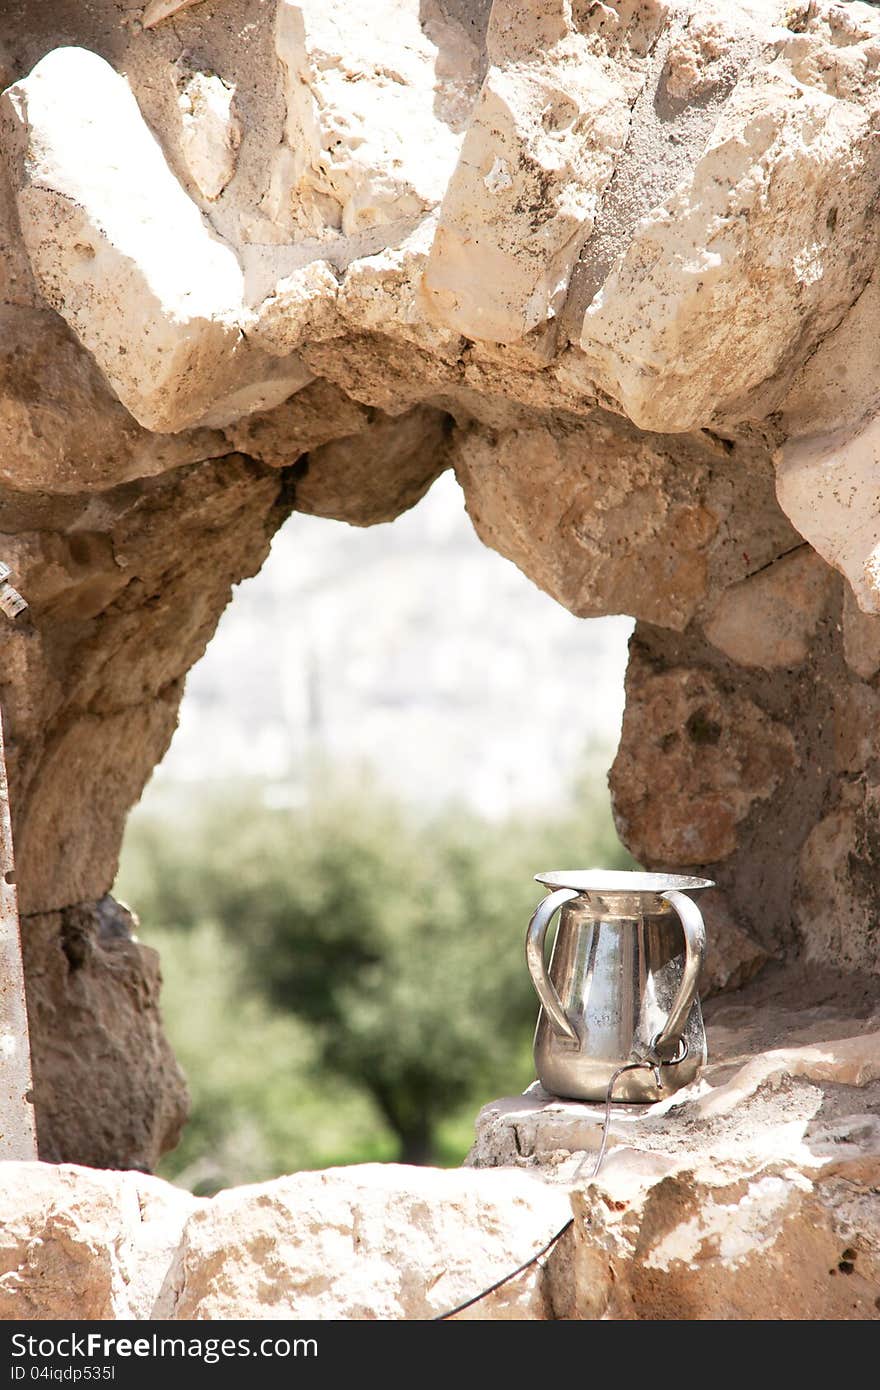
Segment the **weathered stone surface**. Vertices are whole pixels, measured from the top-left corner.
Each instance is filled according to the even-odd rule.
[[[835,767],[842,773],[857,776],[870,766],[876,755],[876,743],[880,710],[880,692],[862,682],[846,683],[834,693],[832,713]]]
[[[83,1167],[12,1163],[0,1166],[0,1320],[58,1319],[66,1321],[150,1318],[188,1215],[200,1205],[198,1199],[170,1185],[138,1173],[95,1172]]]
[[[44,57],[27,80],[8,90],[2,101],[5,142],[23,236],[40,288],[49,304],[60,311],[97,360],[122,401],[141,423],[154,430],[177,430],[193,424],[219,422],[278,403],[309,379],[299,361],[278,363],[251,347],[241,333],[243,278],[235,253],[212,233],[172,175],[124,79],[99,57],[82,49],[66,47]]]
[[[710,980],[730,990],[769,958],[830,953],[876,972],[880,952],[870,928],[871,824],[876,786],[877,641],[826,565],[842,571],[865,614],[877,609],[876,363],[880,13],[860,3],[686,0],[679,4],[386,0],[377,8],[340,0],[152,4],[139,19],[112,2],[9,0],[0,147],[0,548],[31,604],[29,619],[0,636],[23,908],[42,917],[100,901],[111,885],[124,816],[171,736],[184,675],[206,644],[234,582],[260,565],[272,532],[291,506],[368,525],[413,504],[443,466],[455,465],[478,533],[575,613],[631,612],[641,620],[613,789],[621,829],[636,853],[661,867],[710,867],[721,883]],[[171,1081],[161,1072],[153,1116],[172,1113]],[[120,1130],[118,1162],[153,1149]],[[161,1119],[140,1125],[160,1144]]]
[[[878,152],[875,133],[880,105],[874,72],[880,56],[880,24],[866,7],[817,6],[798,36],[779,32],[772,63],[752,68],[736,85],[686,178],[639,222],[625,251],[586,311],[580,341],[595,379],[642,429],[687,431],[718,416],[739,414],[743,403],[765,384],[788,376],[851,306],[867,282],[877,249],[878,226],[874,210]],[[710,81],[711,64],[704,53],[699,74]],[[744,6],[733,21],[752,18]],[[768,4],[766,19],[783,15]],[[862,248],[853,259],[843,248]]]
[[[700,908],[707,926],[706,953],[700,980],[700,992],[703,999],[715,994],[743,988],[772,958],[771,952],[747,931],[740,916],[720,889],[712,889],[700,895]]]
[[[632,450],[624,448],[614,428],[597,421],[595,425],[536,424],[532,428],[489,433],[473,429],[456,442],[456,472],[466,495],[469,513],[480,538],[507,556],[563,604],[582,617],[602,611],[627,611],[651,621],[663,616],[676,626],[684,626],[707,590],[706,547],[716,532],[718,519],[700,500],[706,477],[698,464],[685,471],[645,439]]]
[[[83,349],[60,317],[45,308],[10,305],[0,309],[0,481],[16,491],[77,494],[106,488],[228,453],[230,447],[220,432],[204,429],[173,434],[155,433],[141,427],[113,394],[91,356]]]
[[[847,666],[864,680],[872,680],[880,669],[880,616],[863,613],[856,602],[851,589],[847,587],[844,596],[842,621],[844,654]]]
[[[880,510],[877,505],[876,478],[880,461],[880,419],[872,417],[862,427],[790,441],[780,452],[777,480],[778,501],[793,523],[824,559],[843,573],[864,613],[880,613]]]
[[[124,818],[173,734],[184,673],[206,646],[234,583],[263,563],[273,531],[290,509],[279,474],[238,455],[101,494],[65,498],[63,511],[48,512],[44,500],[23,495],[5,500],[1,548],[31,604],[26,622],[0,630],[10,741],[10,776],[22,912],[50,912],[100,898],[113,884]]]
[[[656,672],[645,655],[633,647],[627,675],[627,700],[621,746],[610,775],[615,818],[623,839],[642,862],[649,866],[710,864],[728,858],[737,847],[737,829],[756,803],[768,799],[796,765],[797,755],[792,734],[744,696],[727,694],[708,670],[696,667]]]
[[[447,415],[423,406],[397,418],[375,419],[368,431],[328,443],[310,453],[296,480],[295,501],[297,511],[341,520],[357,525],[369,525],[390,521],[416,503],[448,463],[449,433]]]
[[[22,919],[22,928],[40,1157],[48,1162],[65,1160],[93,1167],[121,1167],[152,1171],[162,1153],[175,1145],[187,1115],[188,1101],[185,1083],[162,1032],[159,1005],[160,972],[157,952],[135,940],[130,912],[107,895],[98,902]]]
[[[864,290],[834,330],[826,335],[798,372],[780,405],[780,413],[787,435],[796,440],[805,436],[834,434],[838,430],[850,431],[864,419],[875,412],[880,393],[875,370],[875,327],[880,306],[880,279],[873,273]]]
[[[703,625],[707,638],[732,660],[744,666],[756,666],[768,669],[801,665],[808,657],[813,635],[831,594],[831,572],[820,557],[805,545],[751,577],[726,588]]]
[[[306,1173],[200,1200],[143,1176],[32,1164],[0,1165],[0,1318],[266,1319],[425,1319],[445,1312],[521,1265],[573,1217],[573,1225],[546,1258],[461,1315],[468,1319],[876,1320],[880,1257],[880,1015],[858,995],[854,977],[820,978],[778,970],[775,980],[708,1006],[711,1065],[701,1080],[657,1105],[615,1107],[606,1163],[597,1181],[588,1180],[598,1142],[602,1108],[528,1095],[487,1105],[478,1117],[473,1166],[456,1172],[373,1164]]]
[[[381,1165],[368,1165],[295,1175],[266,1185],[223,1193],[192,1215],[155,1315],[162,1317],[215,1319],[242,1316],[270,1318],[429,1318],[448,1310],[521,1263],[570,1217],[567,1195],[523,1175],[493,1175]],[[472,1311],[477,1318],[547,1318],[550,1314],[540,1270],[535,1270]]]
[[[880,790],[875,784],[843,783],[837,802],[812,830],[803,846],[794,913],[807,958],[819,962],[832,962],[847,968],[878,969],[876,939],[880,894]]]
[[[589,1270],[601,1262],[608,1275],[596,1302],[603,1318],[614,1320],[876,1320],[877,1240],[876,1159],[839,1160],[812,1177],[782,1159],[757,1170],[732,1168],[728,1182],[704,1171],[667,1174],[634,1200],[621,1188],[606,1203],[587,1193],[572,1200],[577,1217],[574,1267],[590,1259]],[[623,1265],[625,1279],[610,1277]]]
[[[343,391],[326,381],[317,380],[271,411],[253,414],[225,429],[224,434],[231,447],[274,467],[282,468],[295,464],[301,456],[335,439],[349,437],[367,428],[374,412],[346,395]]]
[[[124,70],[131,89],[86,49],[51,52],[53,2],[46,14],[21,16],[22,52],[43,57],[31,79],[35,148],[45,133],[54,157],[24,201],[68,200],[63,215],[92,218],[110,249],[86,269],[67,263],[64,246],[24,231],[47,295],[57,261],[65,288],[62,307],[134,410],[136,385],[170,428],[243,416],[303,384],[295,363],[267,362],[259,355],[260,306],[271,302],[275,349],[328,326],[321,309],[335,298],[326,270],[339,279],[339,308],[349,325],[467,357],[460,335],[524,345],[525,358],[515,390],[539,403],[543,368],[586,400],[609,397],[643,427],[679,430],[767,415],[817,344],[835,330],[865,287],[878,231],[874,211],[877,17],[869,8],[819,3],[803,15],[775,3],[684,6],[626,3],[574,10],[555,0],[527,6],[508,0],[463,11],[449,0],[382,0],[385,8],[280,0],[250,17],[246,44],[240,42],[241,4],[175,7],[175,25],[156,23],[149,33],[116,25],[107,2],[79,21],[84,37]],[[175,406],[135,376],[149,343],[125,342],[128,367],[112,357],[122,302],[147,312],[163,247],[175,242],[180,273],[205,290],[181,311],[179,289],[165,271],[156,320],[169,345],[196,335],[203,348]],[[65,139],[70,88],[88,87],[94,110],[117,112],[118,141],[143,150],[139,187],[116,199],[119,208],[150,200],[150,234],[133,246],[105,205],[106,151],[90,161],[90,184]],[[111,262],[126,245],[134,279],[117,306]],[[371,402],[382,406],[383,344],[373,350]],[[165,397],[182,360],[168,350]],[[89,276],[109,292],[87,301]],[[423,363],[423,398],[433,371]]]
[[[336,306],[339,288],[336,276],[327,260],[315,260],[278,282],[273,292],[259,307],[255,321],[249,329],[251,339],[273,356],[282,357],[295,351],[307,338],[323,338],[336,322]]]
[[[417,0],[379,0],[368,7],[351,6],[340,0],[279,0],[275,19],[277,52],[284,71],[286,112],[284,143],[274,158],[268,202],[274,224],[317,237],[332,229],[350,235],[384,223],[413,221],[440,202],[460,141],[435,112],[436,45],[431,41],[429,23],[422,27]]]
[[[396,245],[385,248],[376,254],[355,258],[347,268],[339,290],[336,306],[344,323],[357,332],[385,333],[434,353],[445,363],[458,365],[465,346],[464,338],[425,318],[421,298],[424,272],[436,229],[436,215],[430,215],[420,222],[416,229]]]
[[[241,127],[234,106],[235,88],[226,84],[217,74],[183,68],[177,74],[178,102],[182,117],[182,147],[189,170],[203,196],[212,202],[218,197],[234,175],[241,138]]]
[[[424,282],[430,312],[450,329],[476,339],[509,343],[544,325],[561,310],[578,251],[589,232],[628,136],[631,106],[644,78],[648,55],[668,9],[662,1],[617,7],[570,7],[553,0],[532,4],[517,0],[496,0],[488,33],[489,69],[467,130],[459,162],[446,192]]]

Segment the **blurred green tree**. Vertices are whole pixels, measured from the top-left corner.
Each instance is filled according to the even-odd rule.
[[[368,1094],[395,1136],[401,1161],[423,1164],[436,1155],[438,1123],[479,1091],[488,1096],[512,1085],[537,1009],[523,961],[524,927],[539,895],[530,875],[541,868],[600,863],[612,867],[631,863],[616,838],[605,796],[582,784],[574,801],[555,816],[492,823],[455,808],[423,817],[368,789],[318,796],[305,809],[269,805],[263,788],[199,799],[175,825],[173,817],[135,821],[127,849],[123,889],[146,924],[170,929],[214,922],[238,946],[245,988],[304,1025],[320,1071]]]
[[[201,1195],[210,1195],[222,1188],[271,1179],[294,1168],[321,1168],[339,1161],[382,1161],[393,1157],[394,1145],[366,1092],[322,1070],[318,1046],[307,1023],[275,1009],[248,981],[240,948],[215,923],[201,922],[188,931],[154,928],[144,935],[160,953],[163,971],[162,1012],[175,1053],[191,1084],[191,1113],[178,1147],[161,1161],[159,1173]]]

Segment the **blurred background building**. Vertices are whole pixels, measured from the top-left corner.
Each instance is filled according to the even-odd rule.
[[[491,818],[551,803],[590,746],[611,757],[622,717],[628,617],[577,620],[477,538],[465,513],[462,493],[451,472],[442,475],[419,505],[390,524],[361,529],[297,513],[280,532],[261,574],[240,586],[205,656],[189,676],[178,731],[156,778],[156,792],[176,782],[194,783],[248,776],[281,783],[293,800],[302,797],[313,765],[372,769],[386,789],[412,803],[435,805],[455,799]]]

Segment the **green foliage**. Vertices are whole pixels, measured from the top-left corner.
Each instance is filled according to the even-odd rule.
[[[292,1169],[330,1166],[344,1154],[346,1162],[393,1159],[394,1143],[365,1093],[322,1071],[311,1031],[295,1017],[278,1012],[248,986],[239,948],[212,923],[200,922],[187,932],[157,928],[142,934],[161,954],[163,974],[163,1013],[178,1059],[189,1079],[192,1096],[191,1116],[178,1147],[162,1161],[162,1175],[205,1195],[236,1184],[265,1180]]]
[[[132,818],[119,889],[141,914],[144,937],[163,950],[166,1016],[170,1034],[193,1085],[196,1107],[174,1170],[191,1176],[206,1153],[212,1156],[207,1180],[238,1181],[250,1163],[254,1176],[345,1158],[363,1158],[372,1141],[376,1157],[459,1160],[467,1138],[460,1119],[489,1097],[519,1089],[531,1078],[529,1046],[537,1006],[523,962],[524,927],[539,895],[531,875],[542,868],[630,863],[617,841],[604,795],[586,792],[593,778],[557,816],[491,823],[454,808],[423,818],[366,788],[324,793],[304,808],[271,805],[271,788],[224,791]]]

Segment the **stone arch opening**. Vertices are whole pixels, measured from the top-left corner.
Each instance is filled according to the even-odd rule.
[[[532,1006],[520,941],[532,904],[531,875],[547,857],[595,862],[617,855],[605,777],[620,730],[629,619],[577,620],[475,537],[455,476],[447,471],[415,507],[388,524],[363,529],[295,512],[280,530],[261,573],[238,588],[205,654],[189,674],[174,739],[127,828],[115,895],[140,917],[139,941],[161,952],[164,1031],[185,1072],[192,1101],[191,1124],[182,1148],[163,1165],[164,1174],[203,1191],[334,1160],[362,1153],[464,1155],[475,1101],[528,1083],[525,1058]],[[342,1010],[339,1025],[361,1040],[363,1063],[353,1042],[334,1052],[329,1038],[341,996],[361,993],[348,954],[372,959],[361,984],[371,999],[384,990],[384,1027]],[[499,995],[507,1000],[498,1022],[508,1046],[473,1039],[464,1063],[451,1042],[481,997],[490,1017]],[[441,1030],[427,1067],[446,1072],[424,1097],[410,1035],[426,1012]],[[218,1108],[228,1016],[236,1011],[235,1068],[227,1105]],[[433,994],[451,1000],[450,1012],[416,1005],[421,971],[411,954],[432,961]],[[386,929],[376,926],[374,882],[384,884]],[[455,991],[455,973],[464,958],[478,983]],[[282,1134],[268,1095],[286,1094]],[[497,922],[499,875],[504,874],[508,906]],[[267,980],[267,938],[277,941],[273,978]],[[437,898],[437,917],[421,907],[429,882]],[[401,916],[410,924],[411,948],[398,948]],[[460,883],[445,883],[438,865],[456,864]],[[465,944],[470,932],[493,944],[475,952]],[[371,862],[370,884],[347,861]],[[450,894],[456,903],[456,933],[449,935]],[[339,969],[319,940],[335,940]],[[227,880],[225,866],[238,858],[242,872]],[[291,922],[287,933],[275,925],[283,909]],[[485,1080],[472,1081],[482,1051]],[[291,979],[299,952],[304,960],[300,979]],[[269,902],[256,864],[274,889]],[[335,864],[340,887],[326,886]],[[378,834],[355,830],[366,819]],[[288,1113],[312,1115],[308,1126]]]
[[[174,1123],[160,1079],[173,1067],[158,1028],[153,984],[129,950],[109,892],[125,816],[171,736],[185,673],[204,649],[234,583],[261,566],[273,533],[294,508],[364,524],[397,516],[454,466],[477,533],[578,617],[618,611],[636,617],[623,735],[611,782],[622,836],[645,866],[703,872],[720,883],[710,922],[722,984],[737,985],[764,962],[800,968],[866,1009],[876,997],[878,598],[875,416],[877,13],[861,5],[793,7],[771,33],[751,5],[673,12],[665,5],[493,5],[482,58],[463,73],[445,68],[420,5],[399,0],[399,26],[340,25],[337,7],[302,0],[263,5],[245,44],[246,0],[170,6],[168,24],[62,1],[37,7],[14,2],[2,108],[2,555],[31,605],[27,621],[2,633],[2,677],[34,1036],[64,1080],[45,1094],[52,1158],[88,1111],[109,1037],[94,1027],[103,991],[136,1021],[142,1045],[130,1063],[143,1082],[119,1093],[117,1113],[133,1112],[119,1161],[149,1167],[152,1137]],[[641,133],[645,156],[626,165],[638,187],[628,204],[614,180]],[[638,169],[672,154],[679,177],[672,191]]]

